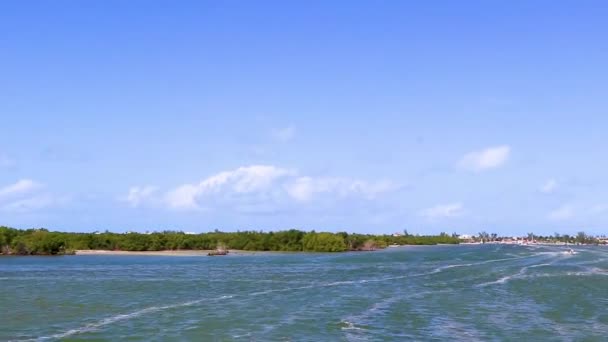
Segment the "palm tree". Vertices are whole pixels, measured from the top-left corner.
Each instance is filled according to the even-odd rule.
[[[528,241],[532,242],[533,240],[534,242],[535,237],[534,233],[528,233]]]
[[[588,237],[585,232],[581,231],[582,232],[578,232],[577,235],[576,239],[577,243],[586,243],[588,239]]]
[[[555,232],[554,235],[554,239],[557,241],[561,241],[561,237],[559,233]]]
[[[483,231],[478,234],[479,238],[480,239],[482,243],[484,243],[488,241],[489,235],[487,232]]]

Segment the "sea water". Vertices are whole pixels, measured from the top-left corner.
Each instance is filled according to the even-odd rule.
[[[410,340],[513,341],[604,341],[608,339],[608,247],[575,247],[577,254],[566,254],[564,247],[534,247],[500,245],[401,247],[373,252],[331,254],[285,253],[265,253],[219,257],[193,256],[115,256],[109,255],[42,257],[0,257],[0,341],[109,340],[153,341],[396,341]]]

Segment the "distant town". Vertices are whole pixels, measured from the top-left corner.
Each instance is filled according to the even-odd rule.
[[[533,233],[529,233],[524,236],[499,236],[494,233],[481,232],[476,235],[462,234],[452,234],[460,240],[460,244],[479,244],[483,243],[502,244],[531,245],[604,245],[608,244],[608,239],[605,235],[597,236],[588,235],[584,232],[579,232],[575,235],[561,234],[556,233],[553,235],[548,236],[536,235]]]

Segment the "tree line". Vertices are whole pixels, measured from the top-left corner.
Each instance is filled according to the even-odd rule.
[[[221,246],[230,249],[253,251],[333,252],[358,251],[381,249],[391,245],[420,245],[453,244],[459,243],[458,238],[444,233],[435,236],[401,235],[396,236],[390,235],[350,234],[343,232],[335,233],[311,231],[307,232],[295,229],[273,232],[251,231],[225,232],[215,231],[206,233],[192,234],[176,231],[168,231],[149,233],[127,233],[123,234],[110,232],[92,233],[79,233],[50,231],[43,228],[22,230],[6,227],[0,227],[0,254],[9,255],[53,255],[72,254],[76,250],[145,251],[178,250],[211,250]]]

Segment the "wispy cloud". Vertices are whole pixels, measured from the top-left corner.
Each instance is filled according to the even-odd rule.
[[[44,186],[41,184],[30,179],[22,179],[14,183],[6,186],[0,189],[0,210],[6,212],[26,212],[67,203],[70,199],[64,196],[62,197],[54,195],[48,191],[44,191]]]
[[[289,125],[289,126],[279,129],[273,130],[272,135],[275,140],[282,142],[287,142],[291,140],[295,137],[296,133],[296,129],[294,125]]]
[[[284,169],[269,165],[253,165],[219,173],[209,177],[196,184],[184,184],[167,193],[166,197],[166,201],[171,208],[180,209],[199,209],[200,207],[198,200],[209,195],[220,195],[224,196],[237,195],[244,195],[256,193],[262,193],[270,191],[275,181],[290,174],[290,170]]]
[[[500,145],[502,146],[489,147],[481,150],[468,153],[461,158],[457,164],[458,167],[469,171],[480,172],[491,169],[497,168],[505,164],[509,158],[511,150],[510,146],[506,145]]]
[[[32,191],[40,187],[41,185],[37,183],[30,179],[21,179],[15,183],[6,186],[0,189],[0,199],[15,196],[21,195]]]
[[[286,185],[285,188],[291,197],[299,201],[310,201],[315,195],[331,193],[340,197],[344,197],[352,195],[359,195],[369,199],[372,199],[380,194],[394,190],[398,187],[391,182],[386,180],[374,182],[370,182],[343,178],[323,178],[299,177]]]
[[[154,194],[158,191],[158,187],[149,185],[145,186],[135,186],[130,188],[128,194],[124,197],[120,199],[127,202],[133,207],[137,207],[146,201],[153,198]]]
[[[456,217],[462,216],[464,213],[464,207],[462,203],[458,202],[456,203],[442,204],[422,210],[420,214],[425,217],[431,219],[451,218]]]
[[[8,203],[2,205],[1,208],[3,211],[14,212],[27,212],[42,209],[47,207],[60,205],[68,202],[68,197],[57,197],[47,193],[42,194],[38,194],[31,197],[24,198],[15,200]]]
[[[573,207],[569,205],[563,205],[548,213],[547,218],[554,221],[562,221],[570,219],[575,216],[575,212]]]
[[[540,187],[539,191],[546,194],[550,194],[552,193],[556,190],[558,186],[558,182],[554,179],[549,179]]]
[[[297,171],[270,165],[252,165],[218,173],[208,177],[197,183],[189,183],[178,186],[158,196],[156,187],[132,187],[123,199],[135,207],[146,201],[152,202],[156,200],[165,204],[168,208],[184,210],[203,210],[218,207],[229,207],[237,211],[243,208],[248,212],[260,208],[269,213],[277,207],[283,207],[289,203],[294,205],[305,202],[312,203],[317,199],[329,200],[333,201],[346,198],[358,198],[366,200],[372,200],[383,194],[398,189],[397,185],[387,180],[381,180],[372,182],[356,179],[333,177],[320,177],[300,176]]]

